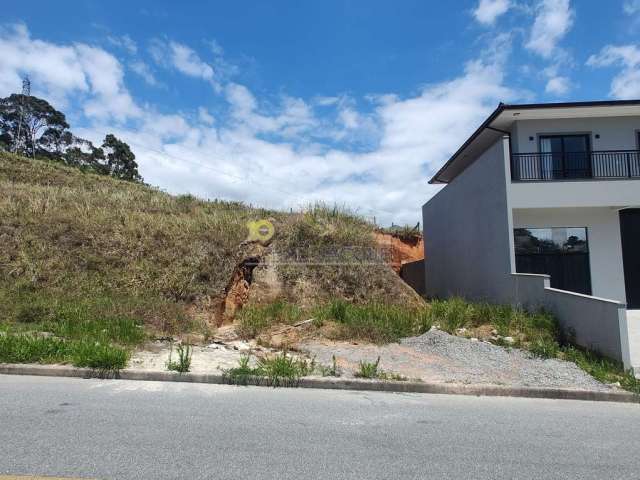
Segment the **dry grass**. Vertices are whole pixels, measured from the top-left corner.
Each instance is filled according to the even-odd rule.
[[[344,209],[316,205],[294,214],[251,208],[240,203],[219,201],[203,201],[190,196],[172,196],[149,186],[133,184],[44,161],[27,159],[0,151],[0,263],[0,298],[12,299],[0,306],[0,322],[15,322],[22,306],[35,302],[52,311],[60,304],[89,303],[96,317],[126,316],[141,321],[148,329],[165,332],[179,332],[205,329],[211,324],[232,272],[247,253],[242,241],[247,237],[247,221],[270,218],[276,225],[276,238],[267,251],[292,252],[298,250],[320,259],[326,252],[346,247],[371,248],[374,226]],[[421,302],[386,266],[355,265],[348,251],[341,258],[346,265],[277,266],[277,275],[283,286],[283,294],[290,302],[298,304],[337,297],[356,302],[377,298],[400,302]]]

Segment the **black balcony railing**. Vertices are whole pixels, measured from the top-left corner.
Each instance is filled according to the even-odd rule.
[[[640,150],[616,150],[614,151],[572,152],[550,153],[524,153],[512,154],[511,164],[512,176],[513,181],[523,181],[540,180],[545,181],[579,179],[604,179],[640,178]]]

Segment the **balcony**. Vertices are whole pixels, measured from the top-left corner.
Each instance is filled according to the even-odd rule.
[[[525,153],[511,154],[511,169],[513,181],[548,181],[585,180],[589,179],[598,180],[621,179],[640,179],[640,150],[616,150],[612,151],[570,152],[554,153]]]

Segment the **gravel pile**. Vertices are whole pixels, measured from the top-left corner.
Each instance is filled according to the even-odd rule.
[[[540,359],[523,350],[506,348],[480,341],[476,341],[454,336],[442,331],[434,329],[420,336],[402,339],[401,344],[427,356],[431,359],[429,366],[432,375],[441,376],[448,381],[458,383],[482,383],[503,384],[519,386],[556,387],[607,391],[612,388],[599,382],[572,363],[554,359]]]

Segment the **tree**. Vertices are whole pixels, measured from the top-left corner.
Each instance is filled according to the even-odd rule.
[[[56,110],[45,100],[33,96],[18,94],[13,94],[8,97],[0,99],[0,138],[3,143],[8,145],[9,149],[34,158],[39,148],[44,148],[47,152],[52,153],[45,148],[58,143],[53,139],[65,140],[65,133],[69,127],[64,114]],[[43,130],[47,133],[43,145],[39,144]]]
[[[106,159],[106,166],[110,175],[117,178],[129,181],[140,182],[143,180],[138,171],[138,166],[135,161],[135,157],[128,144],[118,139],[112,134],[107,134],[102,145]]]

